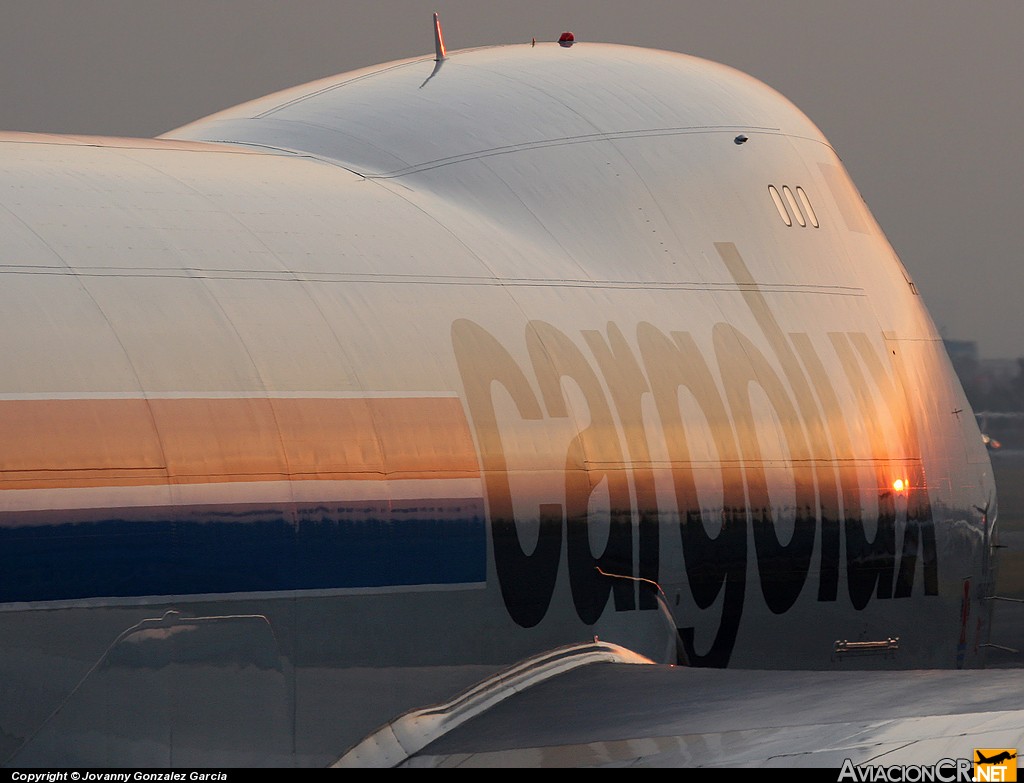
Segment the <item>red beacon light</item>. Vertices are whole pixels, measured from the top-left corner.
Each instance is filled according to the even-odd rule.
[[[558,40],[559,45],[566,48],[571,47],[575,41],[575,37],[573,33],[569,31],[566,31],[561,34]]]

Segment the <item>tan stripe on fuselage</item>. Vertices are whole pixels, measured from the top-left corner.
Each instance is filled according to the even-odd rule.
[[[0,489],[184,484],[239,481],[452,478],[479,477],[478,461],[459,398],[418,396],[406,398],[267,398],[263,397],[126,399],[60,399],[0,400]]]

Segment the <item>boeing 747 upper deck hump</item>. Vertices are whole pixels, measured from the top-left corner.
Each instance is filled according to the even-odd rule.
[[[820,131],[782,96],[739,71],[682,54],[576,41],[446,52],[439,33],[436,54],[325,79],[234,108],[151,140],[7,134],[0,137],[0,671],[0,760],[11,766],[153,766],[498,763],[827,763],[892,754],[893,760],[952,753],[950,720],[996,732],[978,747],[1021,745],[1020,685],[955,672],[984,665],[995,571],[995,494],[987,450],[915,286]],[[828,693],[844,716],[797,710],[793,694]],[[625,699],[643,720],[596,721],[623,708],[580,706],[594,696]],[[588,714],[586,721],[561,718],[554,705]],[[539,739],[511,726],[526,714]],[[738,715],[724,698],[760,705]]]

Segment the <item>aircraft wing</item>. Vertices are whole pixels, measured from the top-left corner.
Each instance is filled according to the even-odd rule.
[[[983,736],[984,747],[1017,748],[1024,746],[1024,725],[1019,670],[960,671],[836,672],[718,670],[603,663],[581,667],[516,694],[410,755],[402,767],[552,767],[581,766],[734,767],[749,766],[841,768],[847,759],[854,765],[930,765],[945,759],[970,759]]]

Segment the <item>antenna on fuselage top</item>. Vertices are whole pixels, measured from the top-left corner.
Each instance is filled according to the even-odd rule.
[[[435,46],[435,65],[431,73],[420,86],[420,90],[436,75],[447,58],[446,50],[439,15],[435,12],[433,15]]]
[[[434,12],[433,17],[435,44],[435,61],[440,62],[446,59],[446,49],[443,36],[443,33],[438,13]]]

